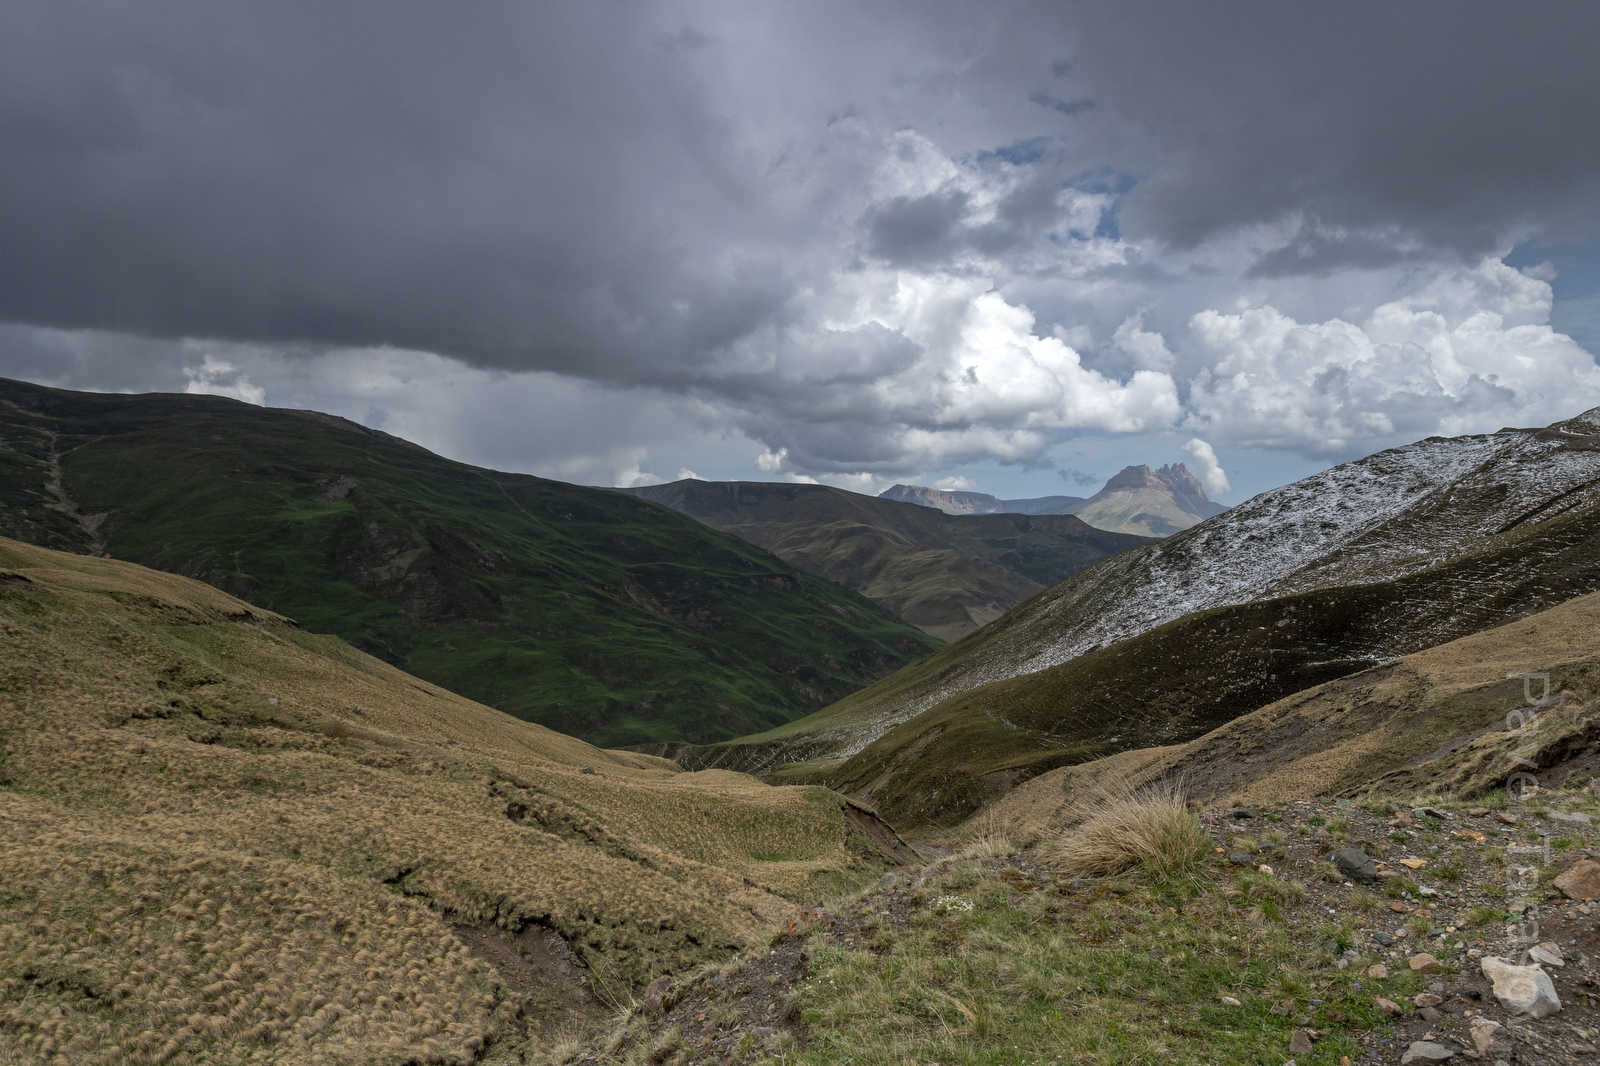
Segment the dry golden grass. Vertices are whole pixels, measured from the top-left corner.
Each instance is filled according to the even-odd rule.
[[[1154,881],[1181,876],[1197,868],[1208,853],[1212,842],[1198,819],[1188,811],[1180,791],[1172,785],[1154,783],[1129,791],[1100,793],[1077,804],[1076,810],[1083,823],[1074,831],[1059,837],[1048,850],[1052,859],[1086,876],[1111,876],[1136,871]]]
[[[122,563],[69,556],[0,539],[0,1057],[0,1063],[463,1062],[518,1058],[517,1001],[453,933],[454,923],[549,924],[611,981],[626,987],[721,956],[799,900],[875,874],[852,844],[835,796],[817,787],[772,788],[737,773],[682,774],[662,759],[596,748],[465,700],[201,584]]]

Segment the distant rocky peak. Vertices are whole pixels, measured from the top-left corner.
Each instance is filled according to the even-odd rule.
[[[1118,492],[1132,492],[1149,488],[1162,489],[1203,500],[1208,499],[1199,480],[1181,463],[1166,465],[1154,470],[1147,465],[1128,466],[1108,480],[1101,491],[1101,495]]]
[[[1202,499],[1207,499],[1201,481],[1189,471],[1183,462],[1170,465],[1165,465],[1155,472],[1155,476],[1175,491]]]

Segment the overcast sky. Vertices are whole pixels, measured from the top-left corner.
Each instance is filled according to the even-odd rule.
[[[898,480],[978,489],[1009,497],[1090,492],[1125,463],[1186,461],[1226,503],[1342,460],[1427,436],[1543,424],[1600,404],[1600,4],[1582,3],[961,3],[731,3],[81,2],[0,2],[0,375],[81,390],[209,392],[342,414],[466,461],[592,484],[640,484],[680,477],[819,480],[874,493]]]

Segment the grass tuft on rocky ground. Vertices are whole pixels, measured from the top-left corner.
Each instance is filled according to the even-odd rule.
[[[1099,1066],[1145,1062],[1231,1064],[1398,1063],[1413,1041],[1437,1042],[1461,1059],[1480,1057],[1470,1033],[1475,1018],[1499,1023],[1485,1061],[1590,1062],[1600,1025],[1600,944],[1594,907],[1566,900],[1549,883],[1557,873],[1597,848],[1596,828],[1573,815],[1600,815],[1600,801],[1569,789],[1508,806],[1504,794],[1470,804],[1439,796],[1348,803],[1273,803],[1246,810],[1213,809],[1186,816],[1204,833],[1208,858],[1176,875],[1131,863],[1121,876],[1085,877],[1062,862],[1073,851],[1049,834],[1029,833],[1007,842],[990,819],[947,841],[953,853],[918,870],[900,871],[823,911],[798,911],[771,943],[720,967],[706,969],[631,1010],[603,1043],[565,1046],[541,1063],[718,1063],[988,1066]],[[1498,1003],[1479,969],[1482,956],[1515,956],[1507,927],[1523,917],[1504,885],[1521,847],[1543,841],[1553,827],[1551,861],[1520,896],[1536,900],[1543,934],[1558,942],[1563,964],[1550,967],[1564,1009],[1542,1022],[1513,1016]],[[1370,888],[1330,874],[1332,850],[1364,845],[1388,874]]]

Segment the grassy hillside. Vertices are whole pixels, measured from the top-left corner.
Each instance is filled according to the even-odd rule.
[[[837,797],[819,788],[772,788],[731,772],[685,773],[660,759],[604,750],[476,704],[198,582],[137,567],[0,541],[0,975],[0,1062],[116,1063],[455,1063],[520,1060],[524,1035],[546,1042],[573,1016],[592,1019],[651,979],[720,958],[794,905],[877,877],[891,860],[852,828]]]
[[[1225,805],[1367,796],[1446,794],[1471,800],[1503,787],[1508,776],[1520,770],[1532,772],[1545,789],[1584,788],[1600,771],[1600,656],[1600,594],[1590,594],[1524,619],[1296,692],[1186,743],[1137,749],[1041,775],[1002,800],[994,812],[1002,820],[1044,824],[1024,811],[1062,808],[1067,794],[1079,794],[1105,780],[1132,788],[1154,779],[1179,779],[1194,800]],[[1544,683],[1507,675],[1549,673],[1548,697],[1535,709],[1526,696],[1545,697]]]
[[[1042,589],[1110,556],[1147,542],[1146,538],[1098,530],[1073,517],[1008,514],[947,514],[927,506],[862,495],[826,486],[687,480],[625,491],[666,505],[768,550],[796,566],[854,589],[926,632],[945,640],[957,640]]]
[[[669,510],[610,492],[470,467],[341,419],[309,412],[263,409],[215,396],[95,396],[0,381],[0,534],[48,546],[128,560],[197,578],[294,618],[444,687],[526,719],[604,744],[717,740],[766,728],[826,705],[928,652],[939,644],[868,600]]]

